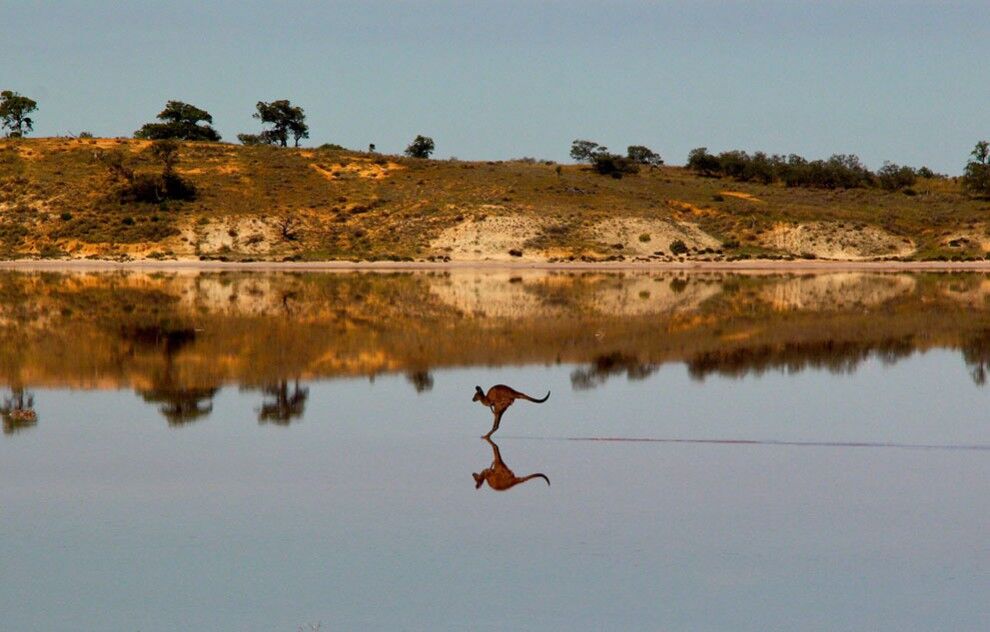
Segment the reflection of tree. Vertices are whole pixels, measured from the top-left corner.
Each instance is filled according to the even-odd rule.
[[[156,373],[153,379],[151,388],[137,391],[145,401],[151,403],[160,403],[159,411],[172,427],[180,426],[197,420],[210,414],[213,408],[212,400],[219,389],[213,385],[203,386],[185,386],[179,383],[174,374],[174,358],[181,349],[196,341],[196,333],[194,329],[186,327],[176,327],[160,324],[143,325],[127,328],[122,331],[122,337],[138,347],[149,347],[161,350],[164,361],[163,369]]]
[[[432,374],[427,371],[415,371],[406,374],[406,378],[414,387],[417,393],[421,393],[429,391],[433,388],[434,382]]]
[[[987,380],[988,369],[990,369],[990,330],[986,330],[966,343],[963,347],[963,357],[974,383],[977,385],[982,386],[986,384]]]
[[[262,423],[270,422],[280,425],[287,425],[295,418],[301,418],[304,413],[305,404],[308,397],[308,388],[300,387],[298,381],[294,382],[291,393],[286,379],[277,383],[264,386],[262,391],[266,397],[259,410],[258,421]]]
[[[183,388],[168,384],[161,384],[147,390],[139,391],[144,401],[151,403],[162,403],[158,410],[168,421],[169,426],[180,426],[197,420],[210,414],[213,408],[212,400],[219,389],[215,387],[201,387]]]
[[[37,424],[37,412],[33,409],[34,403],[33,395],[26,393],[23,387],[14,385],[11,389],[11,396],[3,398],[3,403],[0,407],[0,414],[2,418],[4,434],[10,435]]]
[[[790,342],[712,351],[697,354],[687,362],[689,374],[693,379],[702,380],[713,374],[734,377],[742,377],[751,373],[759,375],[769,370],[777,369],[795,373],[807,368],[825,369],[834,373],[853,373],[861,362],[873,355],[888,364],[911,355],[915,348],[910,337],[868,342],[825,340],[805,342]]]
[[[573,388],[580,390],[592,389],[604,383],[611,377],[625,372],[629,380],[641,380],[651,375],[658,369],[658,365],[640,362],[638,358],[617,352],[613,352],[602,356],[596,357],[589,367],[574,370],[571,375],[571,380]]]

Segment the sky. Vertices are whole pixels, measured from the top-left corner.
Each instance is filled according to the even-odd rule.
[[[691,148],[760,150],[822,159],[834,153],[856,153],[873,169],[891,161],[959,175],[976,141],[990,137],[990,67],[986,51],[990,14],[986,2],[737,2],[691,1],[590,2],[576,1],[280,3],[218,0],[213,2],[35,2],[0,0],[0,86],[37,99],[35,136],[93,133],[98,136],[129,136],[173,98],[208,109],[225,141],[236,142],[236,133],[261,130],[252,116],[256,102],[286,98],[304,108],[311,131],[309,146],[330,142],[361,150],[373,142],[381,152],[398,153],[419,133],[434,138],[437,158],[508,159],[526,156],[566,161],[572,139],[591,139],[622,153],[629,144],[649,145],[670,164],[683,164]]]

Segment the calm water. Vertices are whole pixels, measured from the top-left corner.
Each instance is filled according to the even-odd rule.
[[[990,384],[990,277],[978,275],[733,275],[482,273],[449,274],[0,274],[0,378],[4,426],[0,446],[0,630],[308,630],[320,621],[323,630],[990,630]],[[492,445],[479,438],[491,428],[492,413],[471,399],[474,389],[502,382],[549,402],[517,401],[506,413]],[[475,480],[492,466],[503,477],[545,473],[502,492]]]

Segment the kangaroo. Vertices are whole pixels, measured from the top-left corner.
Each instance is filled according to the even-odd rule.
[[[543,399],[537,399],[515,390],[508,386],[500,384],[490,387],[487,393],[483,392],[480,386],[476,386],[476,391],[471,401],[478,401],[491,409],[494,415],[494,421],[492,429],[483,438],[488,438],[498,429],[503,413],[513,404],[516,399],[523,399],[537,403],[543,403],[550,397],[550,391]]]
[[[506,466],[501,457],[499,447],[486,436],[484,440],[490,444],[493,450],[493,461],[491,466],[479,473],[473,473],[476,489],[480,488],[484,482],[488,483],[489,487],[497,491],[505,491],[519,484],[535,478],[543,478],[549,486],[550,482],[547,476],[541,473],[534,473],[524,477],[518,477]]]

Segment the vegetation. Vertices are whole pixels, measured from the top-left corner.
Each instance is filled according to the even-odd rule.
[[[893,191],[907,189],[920,177],[934,179],[942,177],[924,167],[917,170],[887,162],[875,174],[865,167],[857,156],[850,154],[836,154],[825,160],[808,160],[795,154],[785,157],[781,155],[768,155],[763,152],[748,153],[740,150],[725,151],[717,155],[710,154],[704,146],[691,151],[688,156],[687,167],[702,176],[731,178],[739,182],[757,182],[763,184],[782,183],[786,186],[828,189],[846,189],[862,187],[878,187]]]
[[[127,164],[127,159],[122,152],[114,151],[97,154],[112,179],[121,185],[117,192],[122,202],[134,202],[160,204],[168,200],[192,200],[195,196],[195,187],[184,180],[175,172],[175,166],[179,160],[179,145],[174,140],[160,140],[152,142],[146,152],[162,165],[161,175],[142,173],[137,174]],[[133,225],[133,218],[124,218],[123,222],[128,225]]]
[[[990,141],[979,141],[971,153],[971,159],[966,165],[963,178],[964,187],[972,194],[985,197],[990,196]]]
[[[197,107],[180,101],[167,101],[166,107],[156,117],[163,122],[146,124],[134,134],[135,138],[155,140],[169,139],[191,141],[219,141],[221,137],[212,126],[213,118],[208,112]]]
[[[405,155],[411,158],[426,159],[430,157],[434,150],[435,146],[433,138],[417,135],[413,141],[409,144],[405,150]]]
[[[10,90],[0,91],[0,129],[7,129],[7,136],[13,138],[21,138],[33,129],[33,119],[28,115],[37,109],[37,102]]]
[[[627,158],[633,162],[655,168],[665,164],[660,155],[646,147],[641,145],[632,145],[627,148]]]
[[[599,152],[594,155],[592,165],[596,173],[603,175],[609,175],[617,179],[621,178],[623,175],[639,173],[639,166],[637,162],[629,158],[606,152]]]
[[[670,242],[680,238],[688,249],[685,259],[838,257],[827,250],[875,230],[910,245],[902,256],[914,259],[984,259],[990,234],[990,205],[956,180],[918,172],[910,187],[894,191],[877,186],[829,189],[701,176],[695,170],[666,166],[624,174],[621,179],[600,176],[591,165],[547,164],[541,161],[439,161],[348,151],[337,147],[298,149],[177,141],[173,158],[154,154],[151,141],[115,139],[0,139],[0,257],[206,258],[236,260],[256,259],[439,260],[450,254],[433,242],[449,228],[481,221],[529,222],[535,232],[496,251],[519,250],[526,259],[546,253],[557,260],[670,260]],[[783,227],[804,225],[821,234],[820,247],[777,245],[774,235]],[[599,225],[610,220],[632,221],[624,249],[614,249],[615,239],[595,235]],[[665,237],[657,222],[687,223],[713,238],[702,246],[681,234]],[[191,188],[178,189],[166,171]],[[636,237],[644,231],[652,236],[647,246]],[[145,183],[139,192],[131,186],[138,178]],[[282,218],[294,219],[284,232]]]
[[[607,153],[607,148],[595,142],[587,140],[576,139],[572,143],[570,154],[571,158],[577,162],[582,162],[593,163],[597,154]]]
[[[302,107],[294,106],[287,100],[277,100],[272,102],[265,102],[259,101],[256,105],[257,112],[252,116],[265,124],[273,125],[271,129],[264,130],[259,134],[239,134],[238,138],[244,145],[255,145],[262,144],[286,146],[291,135],[295,147],[299,147],[299,141],[304,138],[309,138],[309,129],[305,121],[305,115]]]

